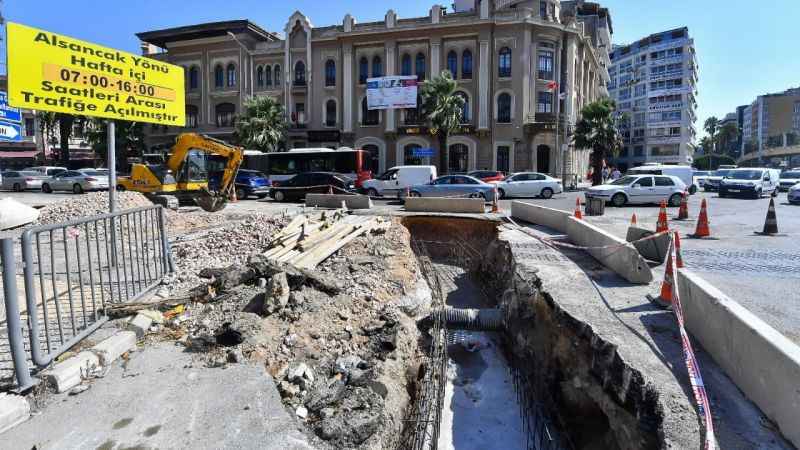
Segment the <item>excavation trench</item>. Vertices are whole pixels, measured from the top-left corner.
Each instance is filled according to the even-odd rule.
[[[412,449],[601,449],[660,448],[663,439],[657,402],[641,388],[642,395],[619,395],[622,390],[636,391],[643,383],[639,374],[629,368],[591,335],[591,325],[573,321],[559,309],[558,302],[542,290],[538,279],[517,269],[512,245],[500,238],[498,231],[502,224],[485,220],[414,216],[404,218],[403,225],[410,231],[412,247],[433,295],[431,314],[418,324],[427,338],[421,340],[429,359],[427,373],[419,388],[425,394],[416,396],[407,415],[402,447]]]

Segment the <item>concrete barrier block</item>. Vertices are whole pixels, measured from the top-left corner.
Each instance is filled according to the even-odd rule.
[[[655,234],[655,232],[642,228],[631,226],[628,230],[626,240],[634,245],[634,246],[644,258],[661,263],[665,261],[671,239],[669,234],[665,234],[655,238],[640,242],[637,241]]]
[[[343,200],[348,209],[369,209],[373,207],[372,202],[369,196],[363,195],[328,194],[327,194],[307,194],[305,198],[306,206],[311,207],[336,208],[341,208]]]
[[[84,351],[56,365],[44,375],[45,381],[55,389],[59,393],[64,392],[78,385],[87,375],[90,370],[101,365],[99,357],[93,353],[88,351]]]
[[[118,358],[123,354],[135,348],[137,340],[136,333],[132,331],[121,331],[104,340],[89,350],[98,356],[101,364],[105,366],[109,364]]]
[[[759,406],[762,412],[777,424],[782,434],[796,446],[800,446],[800,347],[703,279],[686,269],[679,269],[677,282],[685,315],[687,330],[713,358],[749,399]]]
[[[15,395],[4,393],[0,393],[0,434],[27,420],[30,416],[30,406],[27,400],[22,396]]]
[[[486,207],[484,199],[462,198],[417,197],[407,197],[405,200],[405,210],[411,212],[431,212],[454,213],[467,213],[482,214],[486,212]]]
[[[572,242],[577,245],[587,247],[615,246],[613,248],[603,249],[593,248],[587,249],[587,252],[604,265],[631,283],[646,284],[653,280],[653,275],[648,264],[634,246],[619,238],[608,233],[603,230],[584,221],[567,216],[566,225],[566,232]]]
[[[149,329],[153,322],[152,318],[147,315],[139,313],[128,323],[128,329],[136,334],[136,338],[142,338],[146,333]]]
[[[513,201],[511,209],[512,213],[512,217],[531,223],[547,227],[562,233],[566,233],[566,219],[572,215],[569,212],[551,208],[540,206],[518,201]]]

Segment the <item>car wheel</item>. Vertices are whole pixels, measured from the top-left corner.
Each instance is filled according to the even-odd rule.
[[[681,205],[682,195],[677,193],[672,195],[669,199],[669,205],[672,207],[678,207]]]
[[[274,195],[274,199],[279,202],[281,202],[285,201],[286,198],[284,193],[281,191],[275,191]]]
[[[247,194],[245,190],[242,188],[237,188],[235,192],[236,196],[238,200],[243,200],[247,198]]]
[[[778,197],[779,193],[777,189],[775,191],[774,189],[771,195],[774,198]]]
[[[419,192],[415,191],[410,191],[408,195],[408,197],[414,198],[418,198],[422,196],[421,195]]]
[[[695,195],[697,193],[698,189],[695,185],[692,185],[689,189],[690,196],[691,195]]]
[[[374,188],[369,188],[367,191],[367,195],[370,197],[378,197],[379,195],[378,191]]]
[[[754,198],[758,199],[762,198],[762,191],[760,190],[756,190],[754,194]]]
[[[616,207],[621,207],[625,205],[627,201],[627,199],[625,195],[621,193],[618,193],[613,196],[611,200],[612,204]]]
[[[84,191],[81,185],[76,183],[76,184],[73,185],[73,189],[72,190],[74,194],[82,194]]]
[[[498,195],[500,199],[504,199],[506,198],[506,194],[504,190],[502,189],[498,189]]]
[[[545,199],[549,199],[552,198],[553,194],[553,190],[550,188],[544,188],[540,193],[541,197]]]
[[[43,184],[42,187],[42,192],[47,193],[52,193],[53,191],[49,184]]]
[[[20,192],[22,191],[21,186],[19,183],[14,183],[13,187],[13,191],[16,192]]]

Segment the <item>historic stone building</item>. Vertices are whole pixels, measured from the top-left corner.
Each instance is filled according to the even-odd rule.
[[[434,5],[427,16],[404,19],[389,10],[381,22],[359,23],[348,13],[339,25],[317,27],[300,11],[288,18],[282,37],[245,20],[205,24],[139,33],[144,54],[186,67],[187,128],[225,139],[231,137],[233,122],[245,97],[256,95],[273,96],[286,106],[290,126],[287,147],[353,147],[371,151],[373,171],[380,172],[394,165],[438,163],[438,145],[415,109],[376,111],[366,109],[366,78],[388,75],[415,75],[425,81],[447,69],[453,74],[465,99],[463,127],[447,141],[447,167],[440,172],[460,172],[481,168],[509,171],[537,170],[560,176],[585,173],[589,151],[573,149],[569,137],[582,105],[606,94],[612,29],[609,12],[595,3],[558,1],[458,0],[454,12]],[[150,144],[169,145],[180,129],[151,128]],[[413,148],[436,148],[436,157],[415,158]],[[562,120],[557,127],[556,114],[560,113]]]

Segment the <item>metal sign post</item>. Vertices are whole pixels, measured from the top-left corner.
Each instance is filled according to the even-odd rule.
[[[109,174],[109,189],[108,193],[109,203],[109,211],[113,214],[116,210],[116,167],[115,144],[115,122],[112,120],[107,120],[107,154]],[[112,216],[110,229],[112,246],[111,251],[111,266],[115,268],[117,264],[116,233],[115,220]]]

